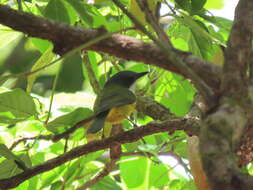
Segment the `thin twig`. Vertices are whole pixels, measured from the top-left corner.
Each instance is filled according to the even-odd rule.
[[[145,17],[147,21],[152,27],[156,33],[160,40],[161,38],[162,40],[162,41],[166,42],[166,46],[170,48],[172,48],[172,45],[167,35],[164,31],[159,24],[159,23],[158,19],[157,19],[149,8],[147,1],[139,0],[137,0],[137,3],[141,10],[145,13]]]
[[[53,136],[54,135],[37,135],[39,136],[29,137],[25,137],[18,139],[13,143],[9,149],[12,150],[19,144],[28,140],[51,140]]]
[[[76,189],[78,190],[85,190],[97,183],[98,181],[102,180],[105,176],[109,175],[110,172],[114,169],[116,165],[116,161],[119,159],[122,152],[121,148],[121,144],[116,142],[115,143],[114,142],[110,148],[110,155],[111,161],[105,165],[104,169],[97,174],[94,178],[88,181],[83,185],[80,187]],[[112,136],[116,135],[123,132],[123,129],[121,124],[117,124],[112,126],[111,135]]]
[[[162,1],[164,2],[174,15],[176,15],[177,14],[173,7],[167,2],[167,0]]]
[[[58,70],[54,80],[51,94],[49,108],[47,117],[44,123],[46,124],[44,125],[47,125],[51,115],[51,113],[53,102],[55,91],[57,83],[59,77],[59,73],[60,73],[61,68],[60,66],[59,70]]]
[[[115,159],[111,160],[109,163],[108,162],[105,166],[102,171],[101,171],[93,178],[85,183],[85,184],[75,190],[86,190],[95,184],[99,181],[103,179],[105,176],[109,175],[110,172],[115,168],[116,164],[116,161],[119,159]]]
[[[87,52],[84,52],[82,56],[83,63],[86,69],[87,69],[87,73],[89,78],[90,83],[94,92],[98,95],[100,94],[101,90],[101,88],[94,72],[92,68],[92,67],[91,63],[87,54]]]

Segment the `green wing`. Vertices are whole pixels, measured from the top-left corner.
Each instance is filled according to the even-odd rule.
[[[110,110],[111,108],[125,105],[134,103],[136,100],[136,98],[133,92],[132,92],[127,88],[115,85],[111,85],[103,89],[101,93],[100,97],[98,97],[95,103],[94,110],[97,113],[99,113]]]
[[[107,115],[109,111],[105,111],[100,113],[95,117],[95,118],[92,123],[89,127],[87,133],[96,133],[101,130],[104,126],[104,125],[106,118]]]
[[[96,99],[94,107],[94,112],[97,113],[97,114],[94,120],[90,126],[87,132],[90,133],[96,133],[104,127],[104,124],[107,116],[111,108],[125,105],[135,103],[136,99],[135,95],[127,88],[121,87],[116,85],[112,85],[103,89],[99,97]]]

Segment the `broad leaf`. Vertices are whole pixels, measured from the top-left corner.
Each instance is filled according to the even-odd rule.
[[[86,108],[78,108],[72,112],[61,116],[48,123],[47,128],[50,131],[57,134],[63,132],[69,128],[70,128],[80,121],[86,118],[87,118],[92,115],[92,111],[90,109]]]
[[[224,6],[224,0],[207,0],[206,5],[205,3],[205,8],[208,9],[222,9]]]
[[[0,112],[8,112],[14,116],[14,118],[20,119],[24,119],[32,116],[36,116],[37,114],[35,104],[32,97],[30,96],[25,92],[21,89],[14,89],[14,90],[7,92],[1,93],[0,96]]]
[[[109,176],[106,176],[105,178],[97,183],[93,186],[92,186],[91,190],[122,190],[122,189],[116,182],[116,180]]]
[[[135,190],[139,190],[148,189],[149,169],[150,162],[148,158],[144,157],[138,157],[131,156],[127,157],[121,158],[120,165],[120,175],[123,182],[126,186],[128,190],[134,189]]]
[[[9,159],[11,160],[4,160],[4,161],[0,163],[0,179],[3,179],[8,178],[22,172],[23,170],[20,169],[17,165],[13,159]],[[24,163],[26,167],[31,167],[31,161],[28,155],[26,154],[21,154],[23,155],[19,155],[18,158],[20,160]]]
[[[150,167],[149,184],[149,189],[153,189],[151,188],[154,187],[160,189],[161,189],[169,184],[169,169],[166,165],[161,163],[162,164],[157,164],[153,162],[152,162]]]
[[[52,46],[48,48],[35,63],[32,68],[31,71],[31,72],[34,71],[38,70],[38,69],[43,67],[47,65],[51,62],[55,55],[52,51]],[[42,70],[39,72],[37,72],[28,76],[27,79],[28,83],[27,81],[27,92],[30,93],[34,82],[39,74]]]
[[[68,23],[73,23],[75,22],[77,17],[76,16],[75,11],[63,0],[50,0],[45,9],[45,11],[44,15],[49,18],[58,21]]]
[[[207,0],[191,0],[192,11],[195,12],[197,12],[201,10],[205,4]]]

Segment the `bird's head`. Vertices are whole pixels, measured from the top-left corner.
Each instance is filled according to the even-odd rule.
[[[114,85],[120,85],[125,87],[128,88],[138,79],[143,76],[147,74],[149,72],[141,72],[139,73],[131,71],[123,71],[119,72],[113,76],[109,79],[108,80],[105,84],[105,86]]]

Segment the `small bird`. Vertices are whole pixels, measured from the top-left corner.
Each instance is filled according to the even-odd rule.
[[[116,124],[121,123],[125,119],[133,112],[135,107],[136,97],[133,92],[128,89],[134,84],[134,82],[138,79],[143,76],[149,72],[142,72],[138,73],[131,71],[121,71],[116,74],[109,79],[105,84],[99,96],[96,98],[94,106],[95,117],[87,130],[87,134],[93,134],[99,132],[104,126],[106,121],[111,124]]]

